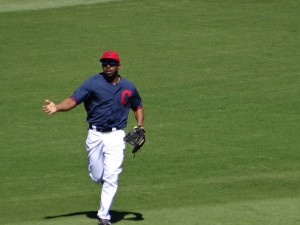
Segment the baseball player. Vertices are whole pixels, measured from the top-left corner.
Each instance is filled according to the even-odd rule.
[[[124,129],[127,124],[127,120],[130,109],[133,109],[137,123],[137,127],[143,127],[144,119],[144,112],[140,95],[133,83],[119,75],[120,61],[118,53],[113,51],[105,51],[100,60],[103,72],[96,74],[88,79],[69,97],[57,104],[49,100],[44,100],[47,104],[42,107],[44,112],[50,115],[62,111],[67,111],[72,109],[83,102],[87,113],[88,133],[86,143],[86,148],[88,159],[88,169],[90,177],[93,181],[102,183],[100,207],[97,214],[99,225],[109,225],[111,217],[109,213],[112,203],[118,187],[118,177],[122,170],[122,164],[124,157],[125,142],[124,141],[125,134]]]

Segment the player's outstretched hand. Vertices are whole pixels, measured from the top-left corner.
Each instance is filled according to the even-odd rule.
[[[53,102],[47,99],[44,101],[48,104],[46,105],[45,105],[42,107],[43,111],[49,114],[50,115],[56,112],[57,110],[56,104]]]

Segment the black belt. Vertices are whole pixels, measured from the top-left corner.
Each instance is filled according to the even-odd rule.
[[[120,130],[120,128],[112,127],[114,128],[104,128],[98,127],[91,125],[89,125],[89,129],[95,130],[99,132],[110,132],[118,130]]]

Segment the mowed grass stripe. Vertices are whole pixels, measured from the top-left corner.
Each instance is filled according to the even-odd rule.
[[[137,221],[131,221],[135,218],[134,211],[128,211],[129,213],[125,216],[123,221],[119,221],[118,224],[137,223],[143,225],[151,225],[156,222],[159,217],[161,225],[182,224],[188,221],[192,224],[199,225],[250,225],[257,224],[276,225],[289,224],[298,225],[300,221],[298,214],[300,207],[300,200],[299,196],[294,198],[276,198],[265,200],[258,200],[229,203],[218,203],[199,206],[177,205],[170,207],[151,209],[143,212],[142,216],[143,220]],[[88,217],[92,211],[84,211],[81,213],[71,212],[59,215],[53,215],[53,219],[42,218],[39,220],[25,221],[21,223],[9,223],[9,225],[16,225],[20,224],[25,225],[59,225],[64,224],[69,225],[73,224],[88,225],[96,224],[96,219]]]
[[[118,1],[123,1],[121,0],[50,0],[52,1],[46,0],[0,0],[0,12],[25,11],[23,10],[37,10],[42,9],[57,8],[70,6],[81,5],[85,5],[92,4],[109,2]]]

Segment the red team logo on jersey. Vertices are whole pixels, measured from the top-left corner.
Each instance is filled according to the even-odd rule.
[[[121,101],[122,105],[126,105],[127,104],[129,99],[132,95],[132,91],[130,90],[125,90],[122,92]]]

